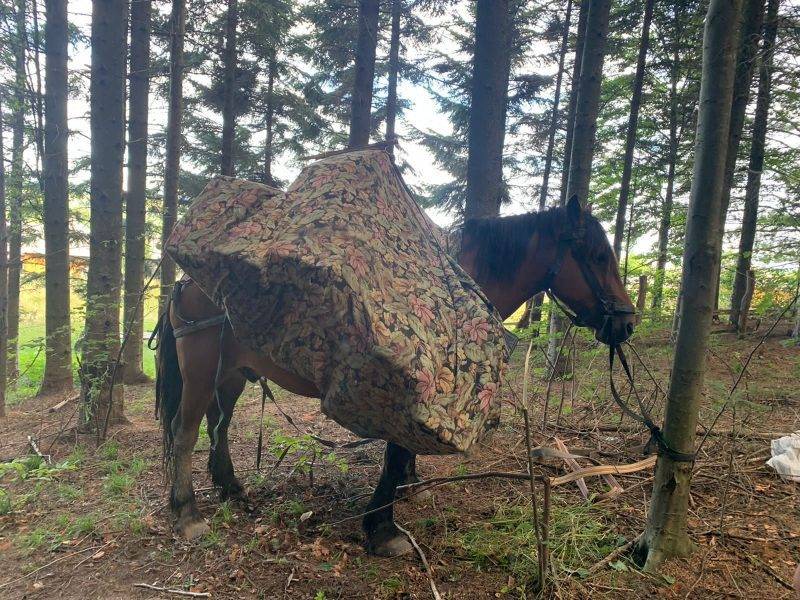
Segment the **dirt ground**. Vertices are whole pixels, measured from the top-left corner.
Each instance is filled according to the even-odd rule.
[[[104,445],[74,433],[75,399],[56,411],[48,412],[61,398],[30,399],[10,408],[8,418],[0,422],[0,598],[176,598],[181,596],[136,586],[142,584],[214,598],[311,598],[315,599],[432,598],[429,578],[416,553],[393,559],[374,558],[363,552],[359,518],[379,474],[383,442],[333,452],[296,431],[273,405],[267,404],[265,455],[260,473],[255,470],[260,394],[252,387],[239,402],[231,428],[232,451],[238,475],[249,488],[248,503],[220,503],[205,470],[209,441],[204,431],[195,454],[194,481],[201,510],[213,529],[201,542],[190,544],[173,538],[161,464],[160,432],[154,419],[151,384],[126,389],[126,413],[131,423],[113,429]],[[589,497],[584,499],[575,482],[553,488],[549,521],[551,569],[546,596],[565,598],[793,598],[789,583],[800,558],[800,485],[781,481],[765,464],[773,434],[798,428],[800,349],[775,336],[759,349],[696,462],[690,509],[690,534],[697,547],[691,558],[669,562],[658,576],[640,572],[624,552],[603,564],[607,556],[643,531],[651,492],[652,468],[615,478],[625,491],[609,497],[607,483],[599,477],[586,478]],[[536,546],[527,481],[484,478],[437,486],[428,497],[400,502],[396,520],[416,538],[432,568],[431,576],[444,599],[536,598]],[[604,351],[580,336],[575,346],[574,373],[546,388],[541,350],[533,347],[533,378],[528,400],[535,446],[553,446],[555,434],[574,453],[587,455],[580,467],[641,461],[646,436],[612,404],[609,393]],[[522,369],[527,342],[517,350],[505,390],[504,424],[469,456],[420,457],[421,478],[526,469],[523,420],[513,406],[521,401]],[[730,389],[758,335],[740,341],[726,332],[713,335],[702,422],[707,427],[728,397]],[[640,366],[636,370],[637,385],[660,418],[669,373],[670,345],[663,331],[640,334],[636,345],[653,378]],[[316,401],[278,393],[278,404],[302,431],[336,442],[354,438],[323,416]],[[570,472],[562,460],[546,459],[535,468],[553,477]],[[44,463],[30,451],[28,435],[53,462]]]

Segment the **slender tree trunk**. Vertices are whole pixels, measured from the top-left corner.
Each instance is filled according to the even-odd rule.
[[[131,5],[129,87],[127,190],[125,213],[125,270],[124,313],[125,331],[131,331],[123,353],[124,371],[124,383],[140,383],[148,380],[142,369],[144,328],[143,323],[143,301],[138,301],[144,285],[145,248],[146,238],[145,227],[146,205],[147,161],[150,67],[150,39],[152,0],[134,0]]]
[[[577,88],[574,128],[569,166],[569,176],[566,188],[566,199],[575,195],[584,207],[588,199],[589,188],[596,133],[602,78],[602,73],[608,34],[610,6],[610,0],[594,0],[590,5],[587,17],[580,72]],[[548,354],[551,364],[558,366],[556,362],[559,343],[556,333],[564,329],[557,311],[553,309],[550,324],[550,340],[548,348]]]
[[[161,244],[162,251],[160,310],[163,310],[175,281],[176,273],[175,263],[163,251],[177,220],[178,186],[182,132],[184,54],[184,45],[186,14],[185,0],[173,0],[170,24],[170,61],[169,100],[166,137],[166,146]]]
[[[275,80],[277,76],[277,62],[273,50],[268,67],[268,78],[265,122],[266,136],[264,154],[264,183],[271,186],[275,185],[272,173],[272,165],[274,152],[273,145],[274,110],[275,106],[274,89]]]
[[[46,290],[45,320],[46,324],[46,363],[40,393],[59,392],[73,388],[71,342],[69,263],[68,135],[68,27],[67,0],[46,0],[45,60],[46,82],[43,169],[44,193],[45,282]]]
[[[722,200],[722,209],[720,214],[721,226],[724,230],[734,179],[734,175],[745,117],[746,109],[749,102],[750,90],[753,78],[754,64],[758,50],[758,44],[762,27],[764,11],[764,0],[742,0],[742,8],[739,25],[738,49],[737,53],[728,147],[726,156],[725,177]],[[718,309],[719,301],[721,273],[717,273],[715,277],[716,294],[714,308]]]
[[[704,379],[707,343],[711,325],[714,300],[713,278],[719,264],[722,240],[720,221],[730,123],[736,52],[736,26],[741,8],[741,0],[711,0],[705,23],[702,76],[695,150],[694,168],[687,221],[686,243],[683,258],[682,305],[665,417],[663,434],[669,446],[679,452],[692,453]],[[657,461],[653,492],[646,529],[638,544],[637,553],[646,570],[654,570],[665,560],[675,556],[685,556],[692,551],[692,543],[687,533],[687,512],[693,463],[674,461],[671,456],[661,453]]]
[[[386,108],[386,139],[391,140],[396,137],[395,128],[398,104],[397,101],[397,88],[399,68],[400,36],[400,25],[402,10],[402,0],[392,0],[391,11],[391,32],[388,71],[388,82]],[[391,150],[393,154],[393,146]]]
[[[14,380],[18,377],[18,345],[20,310],[21,243],[22,225],[22,208],[24,189],[24,142],[26,74],[25,70],[26,56],[26,0],[17,0],[16,11],[16,34],[14,42],[15,68],[15,76],[12,112],[12,144],[11,171],[9,179],[10,196],[9,209],[9,255],[8,278],[8,336],[7,375],[9,379]]]
[[[764,162],[766,133],[768,128],[768,118],[771,90],[771,77],[773,54],[777,30],[778,0],[769,0],[767,19],[764,29],[764,38],[761,57],[757,103],[753,128],[745,196],[744,213],[734,282],[731,300],[730,324],[735,326],[738,322],[740,306],[746,289],[746,275],[751,267],[753,249],[756,230],[760,191],[760,185]]]
[[[4,135],[3,102],[6,99],[0,96],[0,417],[4,417],[6,413],[6,389],[7,349],[8,345],[7,332],[8,278],[8,258],[7,253],[8,239],[6,221],[6,203]]]
[[[575,58],[573,65],[570,96],[568,105],[565,141],[561,179],[559,204],[564,205],[566,201],[567,185],[569,174],[569,164],[573,143],[574,127],[577,105],[577,97],[586,31],[586,27],[590,0],[582,0],[580,4],[578,24],[576,34]]]
[[[237,53],[237,45],[238,9],[237,0],[228,0],[226,28],[226,43],[224,57],[224,96],[221,157],[221,175],[234,176],[235,110]]]
[[[359,0],[358,23],[358,34],[355,59],[355,75],[351,101],[351,113],[349,143],[349,147],[354,148],[365,146],[369,143],[371,124],[371,114],[377,41],[378,35],[379,0]]]
[[[628,121],[619,200],[617,210],[613,248],[618,260],[621,254],[623,237],[625,230],[625,219],[629,197],[639,112],[641,105],[647,55],[650,41],[650,27],[652,19],[655,0],[646,0],[643,22],[631,103],[631,108]]]
[[[469,122],[465,218],[497,216],[504,195],[503,172],[503,156],[510,62],[511,30],[512,26],[509,0],[477,0],[477,8],[471,90],[471,102]]]
[[[33,31],[32,32],[34,54],[33,52],[34,63],[35,89],[33,92],[33,100],[32,105],[35,115],[35,126],[34,130],[37,154],[37,163],[38,177],[42,191],[44,190],[43,174],[39,167],[39,162],[44,160],[45,147],[44,118],[44,98],[41,71],[41,38],[39,29],[38,8],[38,4],[37,0],[32,0],[31,10]]]
[[[568,0],[563,28],[559,58],[559,62],[555,88],[550,127],[548,134],[548,143],[545,158],[545,162],[539,204],[539,211],[543,211],[547,202],[550,175],[554,151],[555,135],[558,127],[559,113],[559,107],[564,67],[565,57],[567,52],[572,8],[572,0]]]
[[[660,316],[663,302],[663,293],[673,202],[678,145],[677,126],[677,91],[679,56],[678,15],[676,10],[675,20],[676,30],[672,51],[672,62],[670,66],[669,124],[668,169],[665,196],[660,221],[658,235],[657,266],[653,284],[652,308],[654,316]]]
[[[118,354],[120,342],[121,261],[123,196],[122,180],[125,139],[125,92],[128,7],[126,0],[93,0],[92,10],[90,109],[91,148],[90,221],[90,260],[87,283],[86,328],[83,346],[82,379],[85,393],[83,411],[84,424],[89,429],[101,432],[107,414],[112,370]],[[110,416],[111,424],[124,420],[121,392],[114,398]]]
[[[610,0],[593,0],[590,5],[588,16],[576,105],[576,113],[570,161],[570,168],[567,186],[567,199],[575,195],[584,207],[588,199],[592,163],[595,143],[603,67],[608,34],[610,5]]]

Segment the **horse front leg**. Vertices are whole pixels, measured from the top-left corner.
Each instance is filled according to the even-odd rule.
[[[228,431],[234,407],[246,384],[246,379],[242,374],[236,371],[219,386],[219,403],[216,398],[212,399],[206,414],[208,427],[208,433],[211,443],[209,454],[208,467],[214,486],[219,488],[221,501],[229,498],[240,499],[245,496],[243,487],[236,477],[230,454],[228,435]],[[222,418],[220,421],[220,404],[222,408]]]
[[[174,526],[177,534],[189,540],[200,537],[209,531],[209,527],[198,510],[192,483],[192,456],[199,434],[199,427],[210,399],[210,390],[199,389],[186,380],[182,392],[180,409],[172,424],[173,442],[171,461],[172,487],[170,497],[170,505],[176,521]]]
[[[366,515],[363,520],[363,528],[366,535],[366,546],[369,553],[374,555],[388,557],[401,555],[411,551],[413,547],[404,534],[400,532],[394,522],[393,511],[397,486],[404,482],[408,472],[409,466],[414,461],[414,454],[396,444],[389,442],[386,448],[382,473],[377,487],[367,507],[368,511],[379,509]]]

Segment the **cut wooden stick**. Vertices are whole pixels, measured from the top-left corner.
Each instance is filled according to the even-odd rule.
[[[638,538],[635,538],[614,550],[604,558],[593,565],[588,571],[590,574],[598,571],[620,556],[626,553],[636,542]]]
[[[147,589],[163,593],[183,596],[192,597],[211,597],[211,594],[207,592],[195,592],[176,589],[172,589],[153,585],[144,583],[134,583],[132,587]]]

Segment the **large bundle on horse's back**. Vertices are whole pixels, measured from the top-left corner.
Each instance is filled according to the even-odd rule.
[[[228,315],[236,337],[256,351],[264,352],[278,365],[315,383],[321,393],[323,412],[358,435],[387,439],[418,453],[445,453],[465,450],[498,421],[499,409],[498,387],[508,357],[500,318],[468,275],[444,252],[439,230],[414,203],[386,152],[373,150],[347,153],[324,159],[305,168],[286,193],[252,182],[219,177],[208,185],[173,232],[166,250]]]

